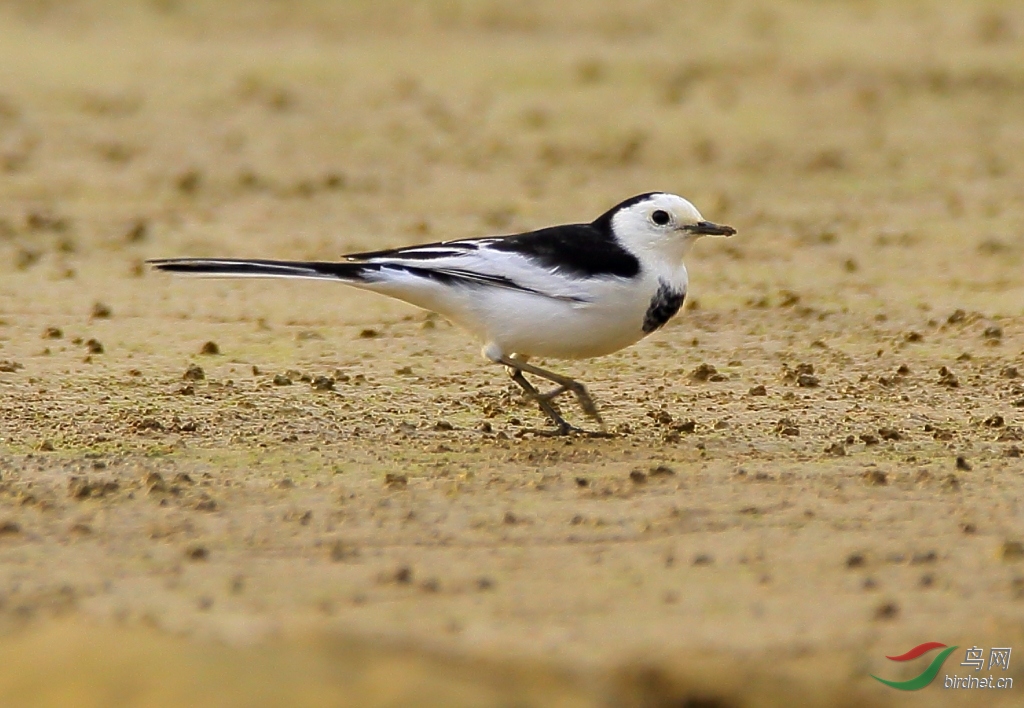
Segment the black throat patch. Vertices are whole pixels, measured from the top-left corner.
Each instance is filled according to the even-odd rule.
[[[685,291],[674,288],[662,279],[657,291],[652,298],[645,314],[642,328],[644,333],[648,334],[660,328],[676,314],[682,306],[685,299]]]

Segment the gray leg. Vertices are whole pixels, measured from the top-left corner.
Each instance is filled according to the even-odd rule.
[[[566,391],[571,391],[585,414],[593,419],[605,430],[605,425],[591,396],[583,385],[572,379],[529,364],[525,360],[514,357],[502,356],[497,361],[507,367],[512,372],[512,378],[532,397],[537,401],[543,412],[561,428],[568,424],[554,410],[550,403],[553,398]],[[558,385],[555,390],[547,394],[540,394],[523,376],[523,372],[532,374],[546,379]]]
[[[552,396],[540,393],[525,377],[522,371],[517,368],[507,367],[511,378],[524,390],[528,397],[535,401],[543,412],[556,425],[558,434],[567,434],[578,429],[565,421],[551,403]]]

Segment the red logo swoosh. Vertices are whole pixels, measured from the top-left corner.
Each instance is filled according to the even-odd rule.
[[[919,657],[930,650],[937,648],[946,647],[947,645],[937,642],[929,642],[918,645],[904,654],[896,656],[888,656],[885,658],[895,661],[908,661]]]

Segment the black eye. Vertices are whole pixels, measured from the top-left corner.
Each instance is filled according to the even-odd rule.
[[[651,219],[656,225],[663,226],[669,223],[671,218],[667,212],[663,210],[655,210],[651,215]]]

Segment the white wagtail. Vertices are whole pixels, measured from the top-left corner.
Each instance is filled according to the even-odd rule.
[[[531,357],[581,359],[605,355],[629,346],[663,326],[682,307],[689,279],[682,259],[693,242],[701,236],[731,236],[736,229],[706,221],[689,201],[673,194],[654,192],[628,198],[590,223],[556,226],[514,235],[450,241],[348,255],[339,262],[314,262],[232,259],[184,258],[150,260],[150,264],[158,270],[203,276],[311,278],[333,280],[393,297],[442,315],[483,341],[483,356],[506,367],[509,375],[564,434],[578,430],[566,422],[552,403],[561,393],[572,391],[584,413],[605,428],[593,399],[581,383],[529,363]],[[523,375],[530,374],[556,383],[556,389],[542,394]]]

